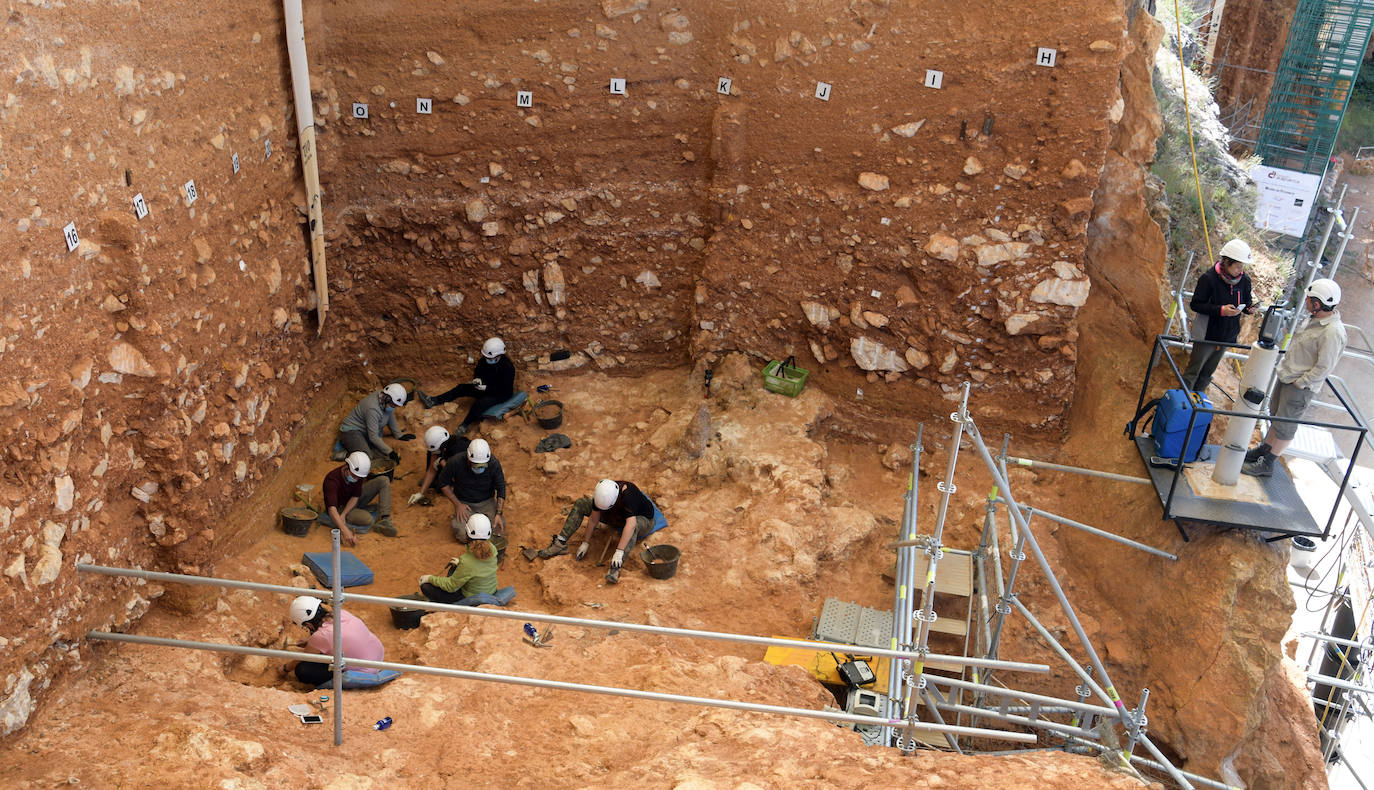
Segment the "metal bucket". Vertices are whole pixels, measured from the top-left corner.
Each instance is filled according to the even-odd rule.
[[[308,508],[300,507],[284,507],[279,512],[282,530],[288,534],[297,537],[302,537],[306,536],[317,517],[316,513]]]
[[[368,477],[373,478],[380,476],[384,476],[394,481],[394,472],[397,464],[389,458],[373,459]]]
[[[537,422],[542,428],[551,430],[559,427],[563,420],[563,405],[561,401],[552,399],[545,399],[536,403],[533,408],[533,413]]]
[[[676,573],[681,555],[680,550],[674,546],[666,544],[646,547],[642,552],[640,556],[652,578],[663,580],[669,579]]]
[[[421,618],[429,611],[424,609],[409,607],[391,607],[390,611],[394,627],[400,630],[410,630],[418,627],[421,623]],[[421,601],[428,600],[418,594],[408,594],[397,597],[404,599]]]

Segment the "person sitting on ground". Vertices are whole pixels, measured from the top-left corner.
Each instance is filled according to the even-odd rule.
[[[1252,303],[1251,280],[1244,270],[1251,258],[1251,249],[1247,243],[1237,238],[1229,241],[1221,248],[1217,262],[1199,277],[1190,302],[1190,309],[1196,314],[1192,328],[1194,343],[1183,378],[1184,385],[1194,391],[1205,392],[1227,349],[1217,343],[1236,343],[1241,327],[1241,315],[1253,315],[1258,307]]]
[[[490,520],[498,537],[504,535],[505,525],[503,514],[507,493],[506,481],[500,462],[493,457],[488,442],[477,438],[469,444],[466,451],[466,462],[456,458],[445,464],[435,484],[443,495],[453,504],[454,512],[451,527],[454,539],[461,543],[467,540],[465,525],[473,513],[480,513]]]
[[[396,420],[395,410],[406,403],[407,395],[403,386],[396,383],[386,385],[381,391],[367,395],[362,399],[342,422],[339,429],[338,440],[346,453],[364,452],[375,459],[388,458],[397,463],[401,457],[383,440],[383,429],[389,429],[394,437],[402,441],[409,441],[415,438],[414,433],[402,433]]]
[[[1270,414],[1300,420],[1315,396],[1341,359],[1347,344],[1347,334],[1336,306],[1341,300],[1341,289],[1333,279],[1321,278],[1312,281],[1305,292],[1304,306],[1311,314],[1294,334],[1277,368],[1277,381],[1270,396]],[[1291,445],[1299,424],[1291,422],[1271,422],[1263,442],[1247,452],[1241,472],[1256,477],[1272,477],[1275,460]]]
[[[603,479],[595,487],[592,498],[582,496],[574,502],[560,534],[554,536],[549,546],[537,553],[538,557],[547,559],[567,553],[569,541],[585,519],[587,527],[585,536],[575,555],[576,560],[582,561],[589,550],[592,537],[599,525],[621,532],[611,563],[611,569],[606,575],[606,581],[613,584],[618,582],[626,551],[629,547],[642,541],[652,532],[655,519],[655,506],[645,494],[632,482]]]
[[[462,462],[458,457],[464,455],[471,441],[464,437],[453,436],[442,426],[436,425],[428,428],[425,433],[426,452],[426,472],[417,492],[409,497],[408,501],[410,505],[420,504],[431,505],[427,494],[445,465],[451,461]]]
[[[493,594],[498,590],[497,571],[497,550],[490,541],[492,530],[491,521],[482,513],[473,513],[466,522],[467,550],[463,555],[452,559],[445,570],[445,575],[426,575],[419,577],[420,591],[428,600],[439,603],[462,604],[470,597],[480,594]]]
[[[373,528],[385,536],[394,537],[399,533],[391,521],[391,502],[390,479],[384,475],[368,478],[371,467],[371,458],[364,452],[353,452],[346,459],[344,464],[332,470],[325,476],[322,486],[325,509],[318,519],[340,530],[342,541],[351,546],[356,544],[355,532],[364,533]],[[365,507],[377,500],[377,514],[376,519]]]
[[[474,401],[455,434],[461,436],[466,434],[474,424],[479,423],[487,409],[510,400],[514,394],[515,367],[506,354],[505,341],[495,336],[485,341],[482,348],[482,360],[475,365],[471,382],[458,385],[437,396],[430,396],[422,392],[416,393],[426,409],[464,397],[473,397]]]
[[[341,631],[342,654],[345,658],[378,661],[384,661],[384,645],[367,627],[363,621],[342,609],[337,618],[333,617],[320,598],[305,595],[294,598],[289,607],[290,618],[294,624],[305,628],[309,633],[308,640],[297,645],[313,653],[332,656],[334,651],[333,641],[336,622]],[[313,688],[320,687],[333,681],[334,671],[330,663],[303,661],[291,661],[282,667],[283,674],[294,674],[297,680]],[[375,674],[379,671],[373,668],[349,667],[350,672]]]

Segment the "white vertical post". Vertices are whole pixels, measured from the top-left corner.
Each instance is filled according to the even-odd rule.
[[[343,595],[341,583],[341,535],[339,529],[335,528],[331,530],[332,542],[332,554],[331,558],[332,580],[333,654],[334,732],[334,746],[342,746],[342,699],[344,665],[342,651],[342,613]]]

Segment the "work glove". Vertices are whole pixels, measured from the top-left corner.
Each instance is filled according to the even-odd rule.
[[[423,575],[419,577],[418,584],[422,586],[427,583],[430,583],[431,575]]]
[[[406,432],[396,438],[401,441],[413,441],[417,436],[413,433]]]
[[[483,392],[487,389],[487,385],[481,381],[475,383],[475,388],[479,391]]]
[[[396,451],[392,450],[387,456],[394,462],[399,463],[400,459],[400,454]]]
[[[408,499],[408,504],[413,506],[417,504],[423,500],[424,496],[422,492],[418,492],[411,495]]]
[[[580,545],[575,554],[575,559],[579,561],[583,560],[590,548],[590,543],[584,540]]]
[[[614,553],[610,564],[612,571],[618,571],[623,565],[625,553],[623,549],[617,549]]]

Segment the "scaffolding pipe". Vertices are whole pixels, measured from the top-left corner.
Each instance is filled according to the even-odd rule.
[[[897,564],[894,579],[893,633],[890,648],[894,650],[909,648],[910,626],[909,576],[913,550],[899,548],[896,552]],[[898,534],[899,541],[905,534],[915,535],[916,510],[918,498],[916,482],[919,475],[919,462],[922,451],[923,423],[918,426],[917,438],[910,448],[913,456],[907,490],[904,495],[904,511]],[[902,684],[907,664],[906,659],[894,659],[891,663],[888,682],[888,712],[891,719],[904,718]],[[894,732],[891,728],[884,728],[884,744],[891,745]]]
[[[1334,279],[1339,268],[1349,241],[1353,237],[1355,226],[1361,207],[1357,206],[1353,209],[1351,218],[1345,229],[1341,234],[1341,242],[1335,257],[1332,261],[1330,273],[1325,276]]]
[[[1036,727],[1055,733],[1063,737],[1075,736],[1085,738],[1097,738],[1097,733],[1065,724],[1041,719],[1035,719],[1011,713],[1004,713],[1000,710],[949,703],[937,703],[940,709],[963,714],[968,714],[974,719],[985,718],[1021,726]]]
[[[1150,479],[1054,463],[1017,457],[1009,457],[1005,460],[1023,468],[1074,473],[1086,476],[1096,477],[1121,482],[1154,485]]]
[[[928,640],[931,626],[936,617],[933,608],[938,565],[942,555],[942,537],[947,516],[949,502],[956,488],[953,481],[965,422],[970,419],[967,413],[967,403],[970,391],[970,383],[964,382],[959,410],[949,416],[955,426],[953,438],[948,450],[949,456],[945,475],[938,488],[941,492],[934,530],[926,549],[928,560],[921,612],[916,617],[920,621],[915,650],[919,654],[928,654]],[[926,660],[923,655],[914,661],[913,673],[918,676],[923,673]]]
[[[1177,773],[1186,778],[1202,785],[1220,790],[1243,790],[1243,788],[1233,786],[1196,774],[1175,769],[1171,772],[1166,766],[1155,761],[1138,755],[1133,755],[1129,758],[1132,763],[1168,773]],[[1070,735],[1068,740],[1075,745],[1091,749],[1102,753],[1116,751],[1104,744],[1075,737]]]
[[[1092,677],[1093,666],[1082,667],[1037,618],[1018,600],[1014,598],[1010,602],[1022,615],[1037,633],[1051,648],[1079,677],[1087,687],[1104,702],[1112,705],[1112,700],[1105,690]]]
[[[1353,648],[1372,648],[1370,641],[1360,642],[1341,638],[1319,632],[1305,632],[1300,635],[1303,637],[1315,639]]]
[[[856,645],[797,639],[787,639],[589,619],[539,613],[456,605],[344,592],[344,600],[395,607],[422,608],[430,611],[458,613],[473,616],[599,628],[740,643],[827,651],[854,652]],[[186,575],[81,564],[76,565],[79,571],[150,580],[256,590],[295,596],[302,593],[301,588]],[[1006,670],[1049,673],[1048,665],[1017,662],[999,661],[952,655],[934,654],[928,657],[941,662]],[[914,659],[918,656],[913,652],[862,646],[862,654],[881,657]]]
[[[996,609],[996,617],[993,627],[987,655],[990,659],[995,657],[999,648],[1000,638],[1006,615],[1010,613],[1009,602],[1015,600],[1014,586],[1020,563],[1025,559],[1024,547],[1025,537],[1023,533],[1011,555],[1012,563],[1008,578],[1006,592],[999,600]]]
[[[1313,682],[1327,685],[1349,691],[1360,693],[1369,694],[1374,693],[1374,688],[1363,686],[1335,677],[1310,672],[1305,675],[1307,680]]]
[[[342,648],[342,637],[343,633],[342,620],[343,589],[341,585],[341,534],[339,528],[332,528],[331,532],[332,604],[332,615],[334,619],[332,652],[333,656],[334,739],[335,747],[342,745],[342,709],[343,673],[346,668]]]
[[[1147,553],[1174,561],[1178,559],[1176,555],[1134,540],[1049,512],[1026,505],[1018,506],[1028,515],[1038,515],[1049,520],[1063,525],[1072,527],[1096,536],[1106,538],[1143,551]],[[999,498],[998,502],[1005,504],[1006,500]]]
[[[963,735],[1029,743],[1035,743],[1035,736],[1028,734],[953,726],[942,727],[924,722],[911,722],[851,714],[838,711],[822,711],[720,699],[540,679],[382,661],[350,659],[353,666],[533,687],[729,709],[819,719],[835,722],[883,726],[909,726],[918,730],[934,732],[945,730]],[[332,660],[329,656],[223,644],[105,632],[89,632],[88,638],[106,641],[154,645],[325,662]]]
[[[929,683],[970,691],[980,691],[994,696],[1010,697],[1023,702],[1042,703],[1107,717],[1113,717],[1115,712],[1112,708],[1053,697],[1029,692],[962,680],[946,676],[926,674],[925,677]]]
[[[1136,723],[1134,730],[1129,733],[1126,745],[1123,751],[1127,758],[1132,755],[1138,736],[1144,734],[1144,725],[1147,720],[1145,713],[1145,709],[1149,696],[1149,689],[1143,687],[1138,707],[1134,712],[1134,719]]]
[[[1116,691],[1105,668],[1036,540],[1030,533],[1005,477],[999,471],[984,443],[975,423],[969,418],[968,429],[976,450],[993,476],[995,484],[1005,492],[1004,497],[1009,505],[1008,510],[1014,521],[1018,522],[1036,559],[1044,574],[1052,592],[1055,596],[1103,682],[1110,698],[1117,709],[1118,717],[1126,727],[1130,727],[1124,705]]]
[[[940,711],[940,707],[932,695],[929,687],[921,688],[921,693],[925,700],[926,705],[935,719],[937,724],[944,726],[946,723]],[[942,732],[943,736],[951,748],[958,754],[964,754],[957,741],[954,735],[948,732]]]

